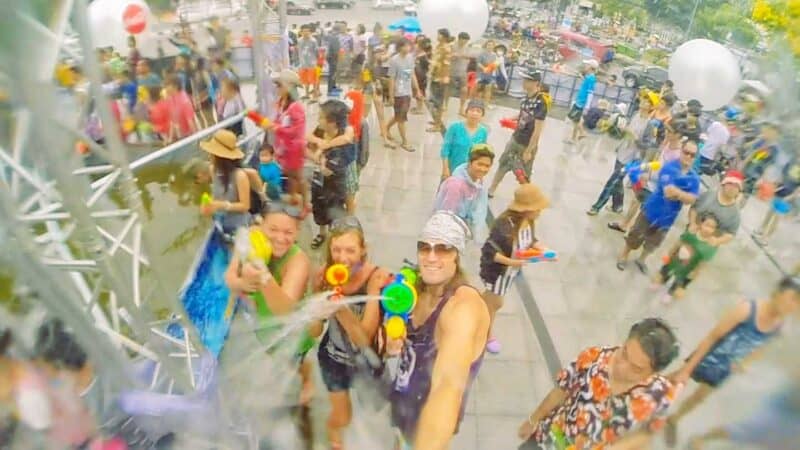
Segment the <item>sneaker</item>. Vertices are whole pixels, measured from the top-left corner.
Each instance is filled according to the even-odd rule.
[[[605,208],[609,211],[617,214],[621,214],[623,212],[623,208],[622,207],[614,208],[612,204],[611,206],[610,204]]]
[[[486,345],[486,350],[490,353],[495,354],[499,354],[500,352],[502,347],[500,343],[496,338],[492,337],[488,341]]]
[[[594,216],[598,215],[599,211],[597,208],[593,207],[586,211],[586,214],[590,216]]]

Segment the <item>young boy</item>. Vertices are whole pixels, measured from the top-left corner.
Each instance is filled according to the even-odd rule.
[[[273,201],[279,201],[283,193],[283,189],[282,170],[280,166],[274,158],[274,148],[271,144],[264,142],[260,150],[260,155],[259,174],[260,178],[264,183],[266,187],[266,194],[269,199]]]
[[[785,276],[768,299],[743,301],[725,315],[712,331],[703,339],[682,368],[670,376],[674,383],[686,383],[690,377],[700,385],[696,391],[682,403],[674,415],[668,418],[665,438],[668,446],[673,447],[677,439],[677,425],[681,418],[690,412],[701,403],[735,371],[741,371],[748,361],[752,360],[757,353],[768,341],[777,336],[786,320],[800,308],[800,276]]]
[[[656,279],[657,285],[662,285],[671,280],[670,288],[662,301],[667,304],[672,301],[673,295],[677,299],[682,299],[685,294],[685,289],[696,277],[701,265],[711,260],[716,253],[718,248],[708,242],[715,236],[719,225],[717,216],[709,212],[700,216],[698,232],[694,233],[687,231],[682,234],[679,240],[665,258],[665,263],[662,267]]]

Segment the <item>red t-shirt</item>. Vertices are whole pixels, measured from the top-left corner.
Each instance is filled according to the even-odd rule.
[[[364,94],[358,91],[352,90],[346,93],[346,98],[350,99],[353,103],[353,106],[349,115],[348,122],[353,128],[356,140],[358,141],[361,136],[361,127],[364,116],[364,111],[365,107],[364,100]]]
[[[189,136],[194,130],[194,109],[191,100],[186,92],[181,91],[165,99],[168,105],[169,116],[172,125],[177,127],[181,137]]]
[[[154,130],[161,135],[166,137],[169,132],[170,123],[169,110],[169,104],[164,100],[160,100],[149,107],[149,118]]]

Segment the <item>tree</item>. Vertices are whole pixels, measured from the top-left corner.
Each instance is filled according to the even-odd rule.
[[[724,41],[729,40],[743,46],[752,46],[758,41],[759,37],[758,31],[752,21],[747,18],[746,11],[728,3],[713,7],[704,7],[697,12],[692,36],[706,38],[718,41]]]
[[[788,43],[795,55],[800,56],[800,0],[756,0],[753,6],[752,15],[752,19],[757,23],[764,27],[775,35],[785,37]]]

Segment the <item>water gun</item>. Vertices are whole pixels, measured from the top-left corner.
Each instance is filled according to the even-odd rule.
[[[334,288],[334,293],[331,297],[331,300],[336,300],[341,299],[344,295],[342,290],[344,285],[349,281],[350,272],[347,266],[343,264],[332,264],[325,272],[325,281]]]
[[[494,73],[497,68],[497,63],[490,63],[485,67],[484,72],[486,74],[490,74]]]
[[[764,201],[768,201],[773,199],[775,195],[776,188],[775,184],[768,181],[762,181],[758,183],[757,196],[760,200]]]
[[[272,248],[270,243],[266,236],[259,230],[254,228],[250,229],[242,228],[237,231],[234,240],[234,246],[242,264],[250,263],[262,269],[266,270],[266,266],[272,255]],[[230,318],[233,312],[234,300],[232,296],[227,306],[225,314],[226,319]],[[256,292],[250,295],[258,306],[259,300],[263,302],[263,297],[260,292]]]
[[[262,128],[269,126],[271,122],[269,119],[263,116],[254,110],[248,110],[247,117],[257,125]]]
[[[554,425],[551,429],[550,433],[553,440],[553,445],[556,450],[575,450],[575,445],[571,444],[567,438],[566,435],[562,429]]]
[[[645,171],[658,171],[661,167],[662,163],[659,161],[653,161],[649,163],[643,163],[638,160],[636,160],[629,163],[625,166],[622,173],[627,175],[633,184],[639,183],[641,174]]]
[[[417,274],[413,269],[406,267],[401,270],[381,291],[382,298],[381,303],[382,307],[385,312],[384,321],[384,328],[386,332],[387,339],[402,339],[406,336],[407,330],[407,325],[411,311],[413,310],[418,298],[418,294],[414,286],[417,278]]]
[[[534,248],[530,248],[532,249],[519,250],[515,253],[515,257],[518,259],[528,260],[529,263],[548,262],[552,262],[557,261],[557,254],[554,250],[546,249]]]
[[[518,120],[514,118],[502,118],[499,122],[501,126],[501,127],[513,130],[516,130],[518,126]]]
[[[530,181],[522,168],[518,168],[513,171],[513,173],[517,180],[520,184],[526,184],[530,182]]]

